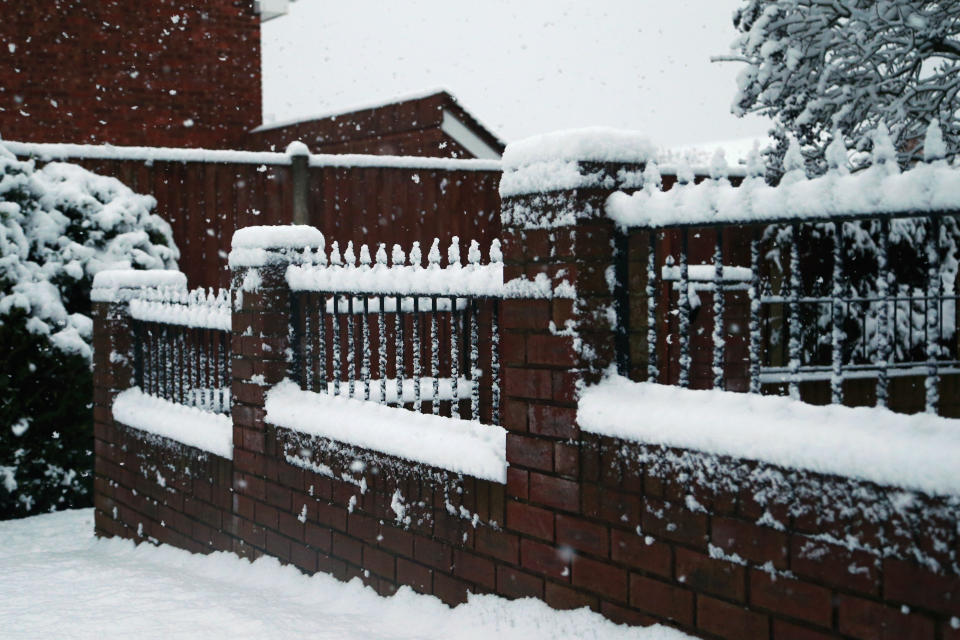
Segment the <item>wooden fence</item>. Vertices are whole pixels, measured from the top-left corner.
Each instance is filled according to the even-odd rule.
[[[499,163],[494,161],[355,155],[295,155],[267,153],[3,142],[17,156],[73,162],[99,174],[117,178],[137,192],[154,196],[157,201],[156,213],[169,222],[181,253],[180,266],[191,286],[230,286],[227,262],[233,230],[248,226],[302,223],[315,226],[328,236],[357,243],[428,243],[437,237],[446,244],[453,235],[468,243],[473,239],[485,246],[500,233]]]

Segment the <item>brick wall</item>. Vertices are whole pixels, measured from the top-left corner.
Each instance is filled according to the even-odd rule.
[[[52,2],[5,4],[0,27],[0,134],[7,139],[40,142],[108,143],[126,145],[225,148],[239,145],[247,132],[261,123],[260,22],[252,0],[210,0],[204,3],[127,0],[98,1],[66,0]]]
[[[279,253],[261,271],[261,289],[238,296],[233,325],[234,464],[215,461],[188,488],[151,486],[161,460],[179,470],[198,461],[198,452],[146,439],[109,418],[111,395],[130,382],[122,358],[104,357],[104,348],[123,352],[122,306],[97,306],[95,325],[97,404],[97,532],[172,543],[192,550],[228,548],[245,557],[275,556],[308,572],[325,571],[345,580],[356,576],[385,595],[403,584],[456,605],[469,592],[541,598],[555,608],[589,607],[616,621],[632,624],[665,623],[706,639],[906,638],[944,640],[957,639],[960,614],[959,534],[960,504],[956,496],[935,496],[744,460],[600,437],[580,431],[575,418],[577,390],[612,363],[615,334],[610,322],[612,229],[594,215],[604,191],[587,189],[506,201],[504,247],[508,276],[544,274],[576,285],[576,297],[502,302],[503,422],[508,431],[506,485],[483,481],[326,439],[303,435],[265,422],[264,392],[287,375],[289,294]],[[520,211],[547,203],[537,221],[555,210],[574,214],[550,229],[526,229]],[[176,509],[182,497],[183,509],[158,536],[155,515]],[[574,321],[577,334],[557,331]],[[235,285],[243,280],[245,269],[235,270]]]

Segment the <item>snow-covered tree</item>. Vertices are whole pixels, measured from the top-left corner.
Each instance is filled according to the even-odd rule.
[[[71,164],[49,163],[39,169],[34,161],[20,161],[0,144],[0,360],[5,364],[0,372],[0,518],[88,504],[92,473],[92,440],[91,329],[89,294],[94,274],[104,268],[174,269],[178,255],[168,223],[150,212],[156,202],[150,197],[136,194],[116,179],[103,177]]]
[[[787,133],[796,137],[802,145],[811,173],[822,173],[828,167],[823,154],[837,131],[842,131],[848,148],[865,151],[872,147],[871,134],[882,121],[889,127],[901,165],[923,158],[922,142],[927,125],[936,119],[940,123],[949,158],[957,155],[960,143],[960,2],[920,0],[744,0],[743,6],[734,13],[734,24],[741,34],[733,44],[734,55],[718,58],[746,63],[739,76],[733,109],[736,114],[757,113],[774,118],[774,136],[779,142],[767,158],[774,175],[787,148]]]

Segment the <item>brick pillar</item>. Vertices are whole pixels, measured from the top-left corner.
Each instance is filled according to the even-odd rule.
[[[504,197],[503,204],[505,279],[534,278],[545,272],[554,286],[566,282],[567,298],[506,300],[502,307],[503,419],[507,434],[508,483],[507,528],[522,535],[521,566],[544,578],[544,599],[554,607],[598,606],[594,581],[600,580],[614,591],[611,600],[626,599],[626,575],[605,576],[607,570],[580,553],[604,556],[608,545],[606,531],[583,519],[586,506],[581,485],[581,434],[576,422],[577,392],[585,384],[595,382],[614,361],[614,226],[603,215],[604,201],[616,187],[587,186],[582,188]],[[592,163],[578,163],[586,184],[622,185],[623,178],[636,182],[643,167]]]
[[[262,554],[266,546],[266,533],[263,513],[271,509],[267,505],[267,489],[274,476],[275,441],[265,424],[265,394],[272,386],[282,381],[287,375],[288,330],[290,314],[290,292],[284,277],[288,260],[281,252],[267,250],[267,259],[254,266],[231,266],[234,307],[232,318],[232,412],[234,436],[233,511],[234,519],[232,532],[239,538],[234,552],[252,559]]]
[[[95,529],[98,535],[117,535],[118,521],[107,517],[112,510],[113,488],[106,479],[114,476],[106,468],[114,458],[113,448],[117,439],[114,433],[112,410],[113,401],[120,392],[134,386],[135,340],[133,328],[128,311],[128,303],[140,287],[157,286],[186,286],[186,278],[179,272],[162,271],[154,273],[121,271],[105,271],[97,275],[93,283],[91,316],[93,321],[93,374],[95,458]]]

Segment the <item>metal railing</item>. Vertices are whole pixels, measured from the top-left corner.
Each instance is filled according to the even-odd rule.
[[[134,337],[133,351],[135,384],[145,393],[175,403],[217,413],[231,413],[231,348],[229,292],[223,289],[219,292],[147,289],[129,303]]]
[[[763,392],[784,392],[800,400],[802,383],[827,382],[830,403],[864,403],[866,399],[846,397],[845,381],[875,377],[873,400],[879,407],[891,404],[891,378],[918,376],[923,378],[923,406],[928,413],[938,411],[941,376],[960,373],[957,334],[956,252],[959,235],[956,217],[919,212],[890,215],[841,216],[807,221],[785,218],[750,224],[678,224],[663,228],[634,227],[619,237],[617,306],[619,319],[618,364],[621,371],[643,379],[684,386]],[[641,296],[631,319],[631,296]]]

